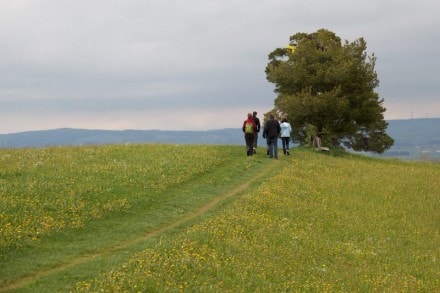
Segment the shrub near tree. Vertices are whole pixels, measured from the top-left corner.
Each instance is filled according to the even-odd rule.
[[[320,138],[323,142],[330,143],[334,146],[342,146],[357,151],[368,151],[382,153],[393,145],[393,139],[386,133],[387,123],[384,119],[383,99],[374,91],[379,82],[375,68],[376,56],[368,56],[366,52],[367,45],[364,39],[360,38],[353,42],[346,41],[342,43],[340,38],[330,31],[323,28],[313,33],[298,33],[290,37],[290,45],[286,48],[277,48],[269,54],[269,61],[266,68],[267,80],[275,84],[275,92],[279,95],[275,100],[275,107],[274,111],[286,115],[294,127],[292,134],[294,140],[303,144],[310,142],[310,136]]]

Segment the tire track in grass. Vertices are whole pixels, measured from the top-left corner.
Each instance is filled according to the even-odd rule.
[[[18,289],[39,281],[44,278],[53,274],[59,273],[94,260],[101,258],[136,245],[142,242],[156,237],[181,226],[203,215],[214,208],[219,204],[227,199],[239,194],[249,188],[252,183],[254,183],[259,179],[271,173],[279,165],[277,160],[271,160],[268,164],[264,164],[263,171],[248,179],[244,182],[235,186],[227,192],[225,192],[216,196],[197,209],[189,212],[176,220],[165,225],[154,229],[140,236],[130,240],[124,241],[112,246],[77,257],[71,259],[67,259],[63,262],[56,266],[48,269],[42,270],[32,274],[16,279],[0,288],[0,292],[5,292],[11,290]]]

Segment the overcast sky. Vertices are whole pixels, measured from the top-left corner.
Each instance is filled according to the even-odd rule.
[[[290,36],[298,32],[310,33],[322,28],[330,29],[343,40],[353,41],[362,36],[366,40],[369,54],[374,53],[377,58],[376,69],[380,82],[377,92],[385,101],[385,119],[440,117],[440,0],[309,0],[305,1],[281,0],[0,0],[0,133],[57,128],[199,130],[241,127],[247,112],[256,110],[260,117],[272,108],[275,97],[274,85],[266,81],[265,70],[268,54],[276,48],[286,46]]]

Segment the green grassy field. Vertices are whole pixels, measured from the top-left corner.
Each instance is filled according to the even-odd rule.
[[[32,149],[0,150],[0,292],[153,292],[172,291],[231,292],[328,291],[440,292],[440,166],[436,163],[413,163],[340,154],[324,154],[305,149],[294,149],[291,155],[273,161],[261,153],[248,158],[242,146],[123,145]]]

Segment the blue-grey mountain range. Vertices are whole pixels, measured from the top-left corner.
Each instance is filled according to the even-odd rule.
[[[22,148],[37,147],[60,146],[75,146],[97,144],[155,143],[174,144],[211,144],[234,145],[245,145],[241,128],[232,128],[215,130],[199,131],[172,131],[150,130],[95,130],[62,128],[60,129],[34,131],[6,134],[0,134],[0,148]],[[431,154],[435,157],[440,157],[440,118],[428,118],[424,119],[390,120],[387,132],[395,141],[393,147],[384,154],[390,156],[403,157],[413,155],[413,152],[418,151],[424,154]]]

